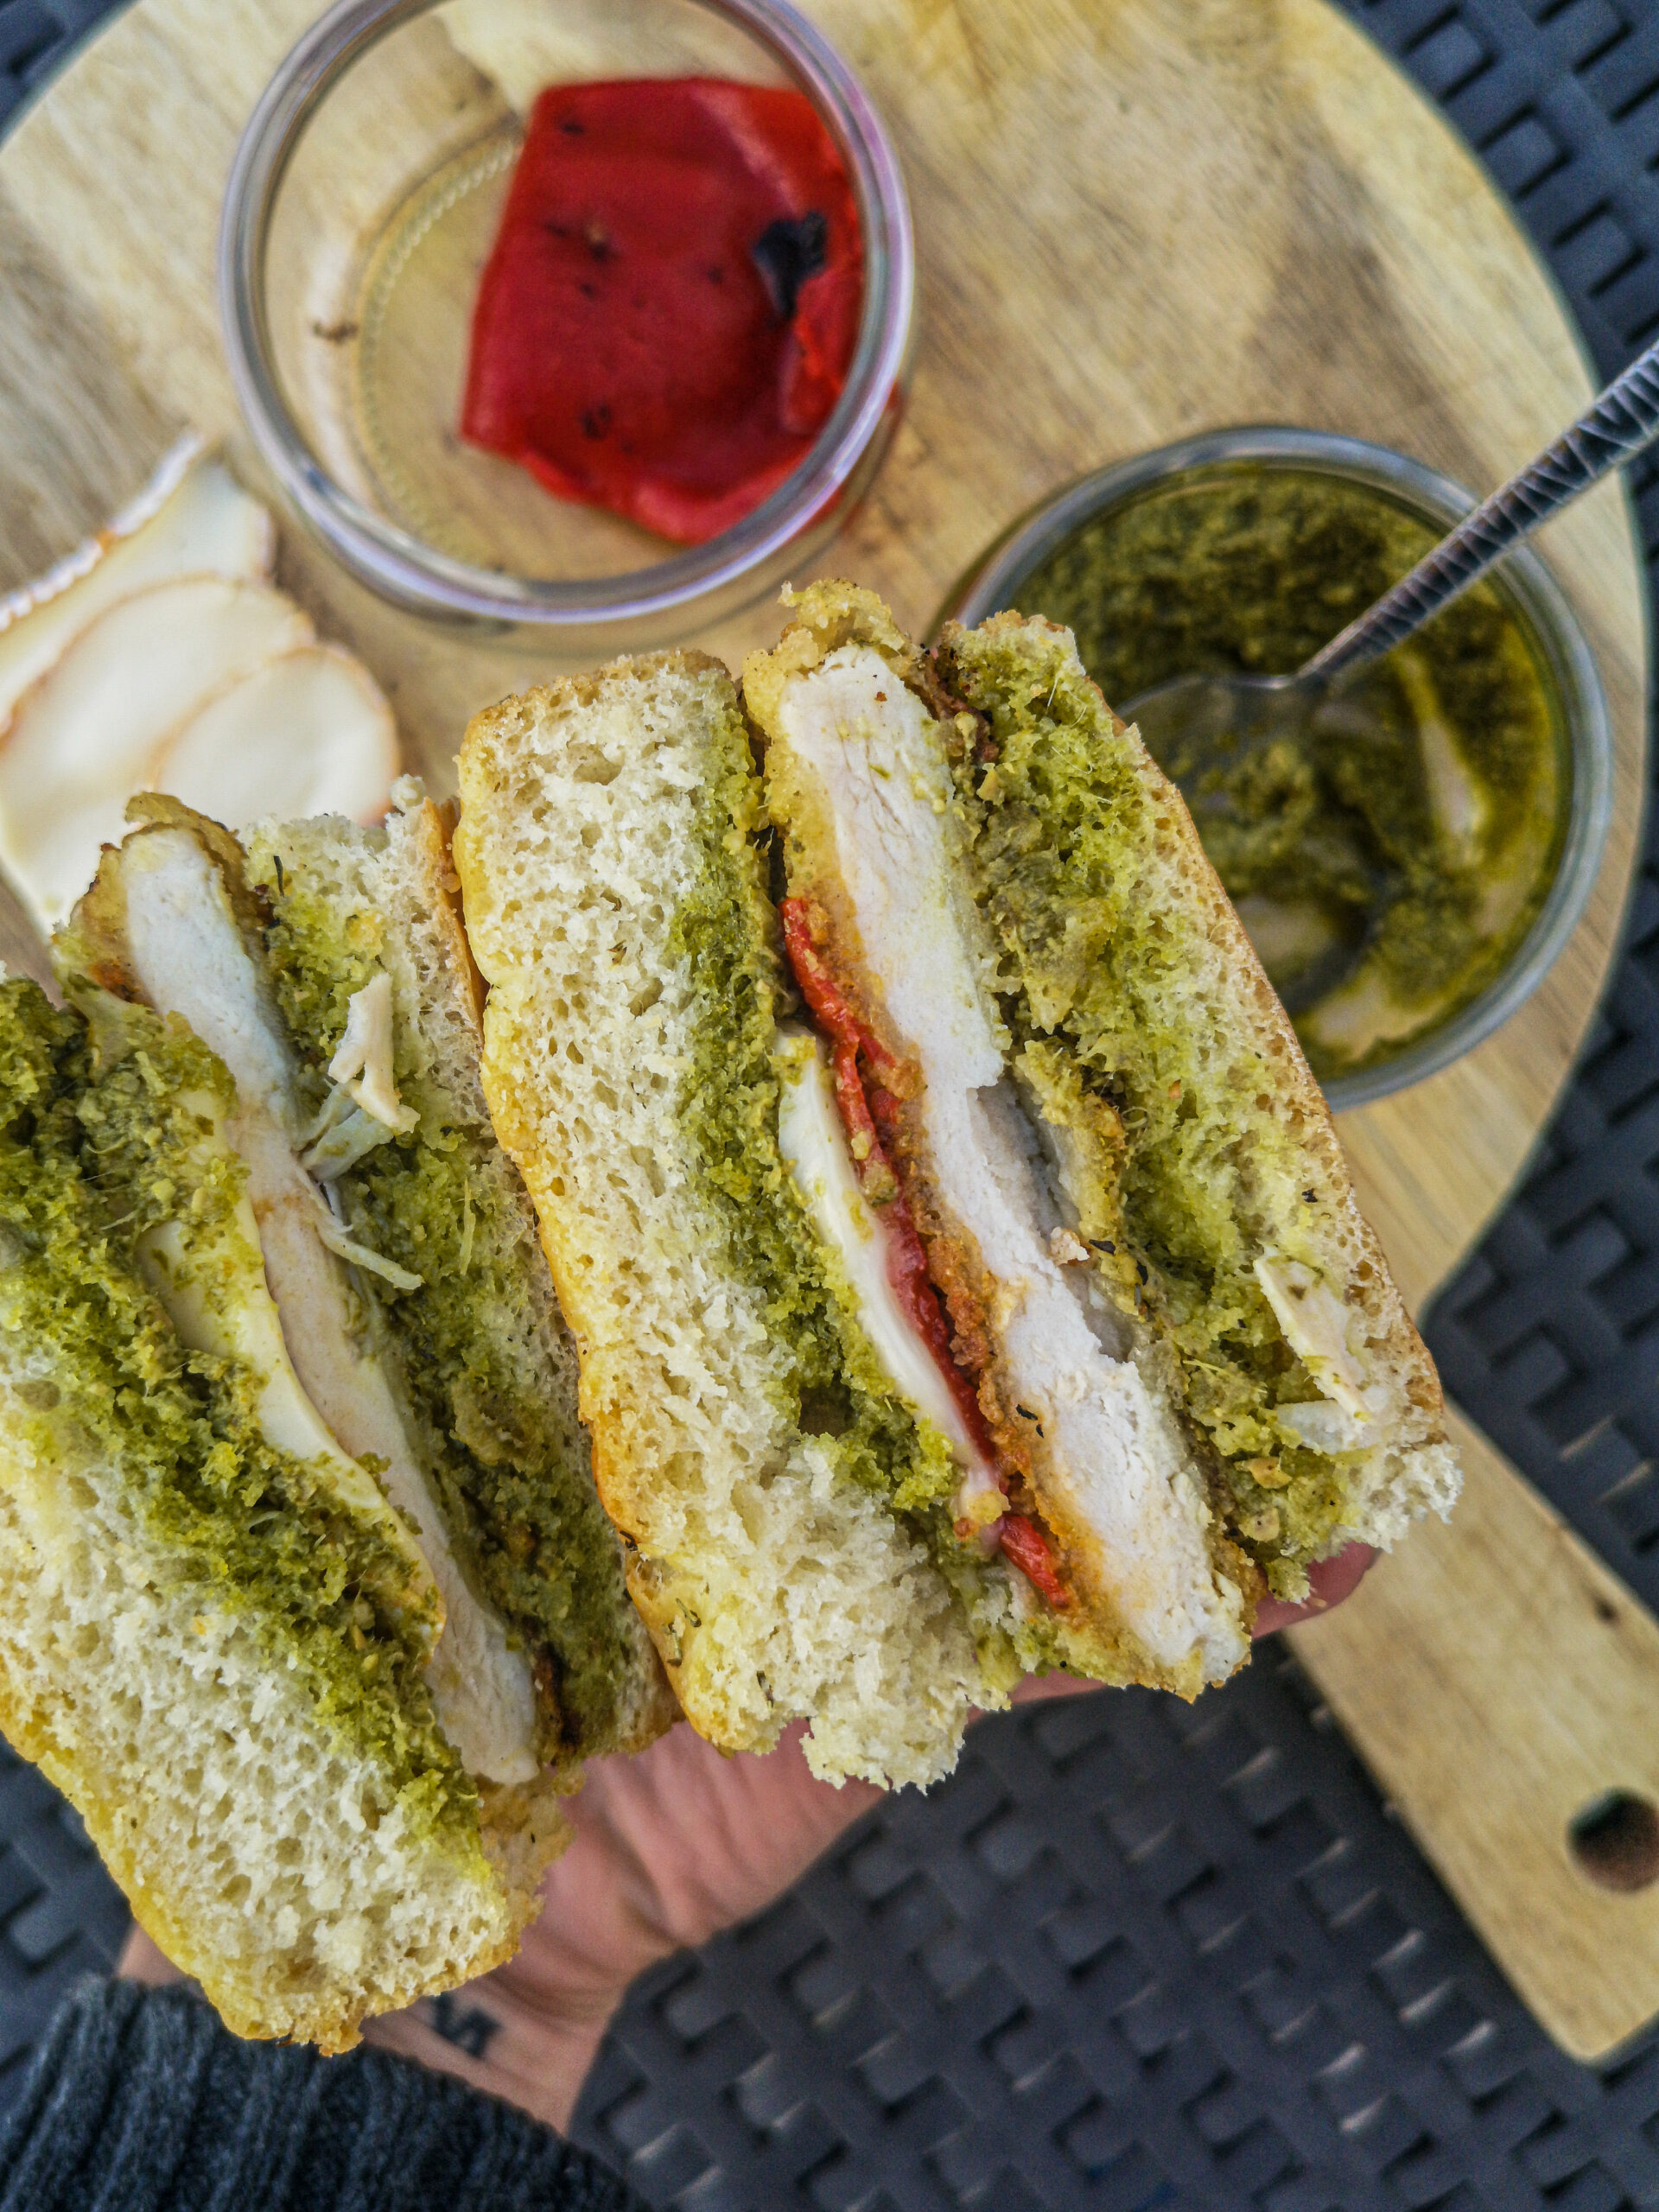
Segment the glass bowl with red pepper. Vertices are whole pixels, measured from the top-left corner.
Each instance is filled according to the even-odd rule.
[[[841,525],[874,473],[901,403],[910,354],[914,260],[903,179],[881,122],[845,61],[783,0],[340,0],[293,49],[254,111],[232,170],[219,239],[220,302],[232,373],[250,430],[290,505],[356,577],[398,606],[579,655],[671,641],[715,620],[804,567]]]

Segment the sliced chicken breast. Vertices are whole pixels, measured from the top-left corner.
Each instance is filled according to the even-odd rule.
[[[327,1241],[332,1216],[296,1154],[297,1110],[291,1065],[257,970],[242,941],[218,867],[188,831],[160,829],[130,839],[122,853],[130,957],[144,994],[159,1010],[178,1013],[230,1069],[238,1096],[227,1135],[248,1168],[250,1194],[270,1287],[296,1371],[329,1430],[353,1459],[372,1454],[385,1465],[380,1478],[390,1501],[410,1519],[446,1607],[446,1624],[428,1672],[440,1721],[469,1770],[497,1783],[527,1782],[537,1775],[535,1690],[525,1654],[512,1647],[500,1617],[473,1587],[454,1552],[442,1511],[407,1438],[385,1369],[362,1339],[347,1280]]]
[[[296,605],[264,584],[202,575],[156,585],[109,606],[73,637],[46,674],[20,698],[0,733],[0,859],[44,929],[66,917],[95,868],[100,846],[120,839],[126,801],[139,786],[160,744],[207,699],[274,657],[313,641],[311,621]]]
[[[1037,1139],[1007,1075],[988,950],[953,859],[953,791],[929,712],[873,647],[849,644],[785,685],[772,741],[782,736],[822,797],[868,977],[905,1051],[919,1069],[927,1168],[942,1214],[976,1252],[996,1286],[996,1352],[1003,1375],[1044,1440],[1036,1485],[1059,1520],[1081,1521],[1096,1536],[1092,1568],[1116,1617],[1162,1668],[1175,1671],[1197,1653],[1206,1677],[1227,1674],[1245,1653],[1241,1592],[1211,1562],[1204,1484],[1173,1409],[1128,1341],[1123,1323],[1055,1255],[1061,1222]]]

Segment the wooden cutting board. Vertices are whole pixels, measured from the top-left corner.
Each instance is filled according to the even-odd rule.
[[[1504,205],[1441,120],[1344,20],[1311,0],[807,0],[876,96],[897,140],[913,197],[920,270],[920,340],[911,404],[876,489],[824,566],[879,586],[909,626],[925,630],[959,573],[1026,506],[1083,469],[1217,423],[1272,420],[1323,426],[1397,446],[1484,491],[1577,413],[1592,388],[1565,312]],[[1612,1897],[1574,1871],[1565,1824],[1587,1796],[1618,1784],[1659,1789],[1659,1629],[1497,1458],[1471,1436],[1470,1509],[1446,1531],[1415,1538],[1341,1614],[1299,1633],[1299,1649],[1467,1910],[1548,2027],[1577,2053],[1600,2052],[1659,2011],[1659,1889]],[[50,88],[0,149],[0,588],[39,570],[134,491],[185,423],[223,438],[247,480],[263,480],[238,423],[218,341],[212,270],[219,195],[238,132],[278,59],[315,11],[312,0],[137,0]],[[1344,1121],[1363,1196],[1414,1306],[1446,1275],[1512,1184],[1570,1067],[1606,972],[1634,863],[1644,779],[1645,596],[1639,551],[1620,489],[1605,486],[1539,540],[1596,648],[1618,740],[1615,823],[1592,909],[1549,980],[1503,1033],[1449,1071]],[[380,607],[291,528],[281,566],[324,631],[355,645],[389,690],[416,764],[442,787],[467,713],[549,669],[550,659],[464,645]],[[734,662],[778,621],[758,607],[698,639]]]

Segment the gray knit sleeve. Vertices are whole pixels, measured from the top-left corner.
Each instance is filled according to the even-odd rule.
[[[84,1983],[60,2008],[0,2144],[0,2212],[643,2212],[637,2199],[613,2175],[517,2110],[404,2059],[366,2048],[329,2060],[308,2049],[245,2043],[228,2034],[203,2000],[181,1989],[148,1990],[118,1981]]]

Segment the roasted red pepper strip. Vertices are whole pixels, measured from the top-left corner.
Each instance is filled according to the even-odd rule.
[[[1010,1512],[1000,1523],[999,1540],[1003,1552],[1052,1606],[1064,1609],[1070,1602],[1069,1593],[1058,1580],[1049,1541],[1035,1523],[1022,1516]]]
[[[874,1113],[857,1064],[861,1052],[875,1071],[897,1077],[900,1064],[859,1019],[811,939],[809,901],[798,896],[780,902],[785,949],[795,979],[818,1026],[832,1043],[837,1103],[861,1179],[868,1190],[874,1168],[883,1179],[882,1223],[886,1236],[887,1279],[906,1317],[935,1358],[977,1448],[995,1464],[995,1452],[971,1383],[955,1361],[944,1303],[928,1274],[925,1252],[881,1139],[894,1131],[899,1102],[884,1085],[874,1088]]]
[[[857,1063],[861,1053],[875,1076],[897,1077],[901,1064],[861,1022],[812,940],[810,901],[796,896],[780,903],[786,956],[809,1010],[832,1045],[836,1101],[861,1180],[868,1184],[874,1167],[891,1184],[893,1195],[881,1206],[887,1279],[906,1318],[927,1347],[948,1386],[974,1446],[996,1471],[1000,1487],[1007,1488],[973,1385],[955,1358],[944,1299],[928,1273],[926,1256],[906,1197],[893,1174],[881,1139],[895,1135],[899,1100],[880,1081],[868,1091]],[[1020,1515],[1006,1514],[995,1528],[1003,1553],[1052,1606],[1064,1609],[1071,1600],[1056,1572],[1048,1541],[1033,1522]]]
[[[781,901],[780,909],[787,953],[797,982],[818,1025],[838,1046],[845,1042],[865,1055],[878,1082],[889,1089],[899,1076],[901,1065],[878,1037],[861,1022],[812,940],[810,900],[792,896]]]
[[[898,1185],[874,1121],[856,1061],[861,1050],[875,1066],[895,1067],[892,1056],[861,1023],[811,941],[809,901],[795,897],[783,900],[780,908],[787,956],[797,982],[819,1027],[831,1042],[836,1101],[861,1178],[885,1202],[897,1193]]]
[[[521,464],[557,497],[603,506],[672,541],[699,543],[749,514],[805,457],[839,399],[854,353],[863,294],[861,234],[852,187],[835,143],[808,99],[793,90],[692,77],[559,84],[537,96],[475,307],[461,429],[464,439]]]
[[[929,1276],[925,1253],[902,1191],[883,1211],[882,1224],[887,1238],[886,1274],[906,1317],[926,1345],[950,1389],[975,1446],[994,1468],[996,1465],[995,1450],[972,1384],[954,1357],[947,1318],[941,1295]]]

